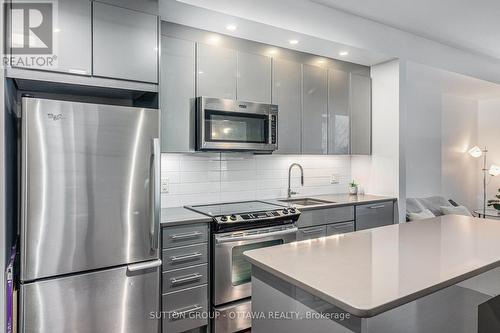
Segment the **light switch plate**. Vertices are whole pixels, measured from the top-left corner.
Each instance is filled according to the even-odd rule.
[[[161,189],[161,193],[169,193],[169,179],[167,178],[163,178],[162,180],[161,178],[161,183],[160,185]]]

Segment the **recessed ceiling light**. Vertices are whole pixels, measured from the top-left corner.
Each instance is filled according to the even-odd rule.
[[[349,55],[349,52],[347,51],[343,51],[339,52],[340,57],[341,56],[345,56]]]
[[[316,62],[319,64],[323,64],[326,62],[322,59],[321,59]]]
[[[289,39],[289,44],[294,45],[298,44],[300,42],[298,40],[294,39],[290,40]]]
[[[233,24],[230,24],[226,26],[226,29],[230,31],[235,31],[237,28],[237,26]]]

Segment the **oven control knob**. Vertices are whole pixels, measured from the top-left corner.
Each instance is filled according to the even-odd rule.
[[[288,212],[288,209],[283,209],[283,214],[288,214],[289,210]]]
[[[231,215],[230,218],[233,222],[234,221],[237,219],[236,215]]]
[[[227,217],[226,216],[222,216],[221,219],[221,221],[225,222],[226,220],[227,222]]]
[[[296,213],[296,209],[294,208],[290,208],[289,212],[290,210],[290,213],[295,214]]]

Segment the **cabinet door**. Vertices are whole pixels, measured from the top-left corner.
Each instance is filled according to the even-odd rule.
[[[145,82],[158,83],[158,20],[157,16],[97,2],[93,3],[93,75],[98,76]]]
[[[237,99],[239,100],[264,103],[271,103],[271,58],[266,56],[247,53],[242,52],[238,52],[237,57]]]
[[[300,154],[301,146],[301,64],[279,59],[273,59],[273,66],[274,73],[273,82],[272,104],[278,104],[278,149],[274,154]]]
[[[161,107],[161,146],[162,152],[189,152],[194,150],[195,128],[194,104],[195,92],[195,42],[162,36],[161,71],[161,93],[160,97]]]
[[[351,74],[350,85],[350,101],[351,123],[351,155],[371,155],[371,79],[368,77],[355,74]]]
[[[349,73],[338,70],[329,70],[328,75],[329,84],[328,85],[328,112],[329,116],[328,135],[328,154],[339,155],[345,155],[349,154],[350,130],[349,99]]]
[[[91,75],[91,2],[88,0],[66,0],[57,2],[57,21],[54,22],[53,53],[56,58],[52,66],[37,67],[36,69],[84,75]],[[24,67],[22,63],[16,63],[15,67]],[[12,40],[16,40],[14,35]],[[33,68],[29,66],[25,68]]]
[[[370,204],[356,206],[356,231],[360,230],[369,229],[382,226],[394,224],[394,204],[391,200],[386,202],[382,202]]]
[[[318,226],[300,229],[298,230],[297,235],[297,241],[299,241],[318,238],[327,236],[326,235],[326,226],[324,225],[322,226]]]
[[[327,134],[328,130],[327,103],[327,70],[322,68],[308,65],[303,65],[303,95],[302,124],[302,154],[327,154]]]
[[[197,96],[203,96],[217,98],[236,99],[236,84],[237,60],[236,51],[229,49],[199,43],[197,46]]]

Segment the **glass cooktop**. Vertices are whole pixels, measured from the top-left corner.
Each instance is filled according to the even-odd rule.
[[[189,208],[200,213],[213,217],[225,215],[240,214],[257,212],[266,211],[281,210],[285,207],[277,205],[260,201],[247,201],[245,202],[239,202],[218,204],[190,206]]]

